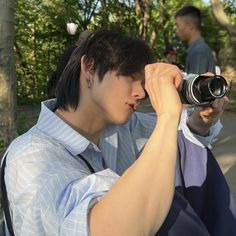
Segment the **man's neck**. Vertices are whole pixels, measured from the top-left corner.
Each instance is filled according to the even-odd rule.
[[[193,33],[188,41],[188,45],[190,46],[191,45],[200,38],[201,38],[201,33],[197,31]]]
[[[58,116],[66,123],[72,128],[82,135],[86,138],[93,143],[97,145],[99,141],[102,132],[105,127],[105,123],[100,118],[100,123],[98,118],[90,112],[89,115],[84,115],[87,113],[81,114],[80,113],[78,109],[76,111],[72,109],[67,110],[69,111],[60,110],[62,109],[57,109],[54,113]],[[95,121],[93,117],[97,118]]]

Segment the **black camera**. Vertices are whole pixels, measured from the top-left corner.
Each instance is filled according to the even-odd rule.
[[[201,75],[187,74],[189,75],[184,76],[184,78],[181,91],[180,92],[181,99],[184,104],[189,104],[197,106],[206,106],[211,104],[214,100],[218,98],[222,98],[226,93],[228,87],[225,78],[219,75],[209,76]]]

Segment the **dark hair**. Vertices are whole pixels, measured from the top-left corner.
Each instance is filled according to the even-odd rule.
[[[169,53],[173,53],[177,54],[177,49],[173,46],[174,45],[168,44],[165,49],[164,54],[165,56],[169,54]]]
[[[63,54],[58,62],[57,66],[55,71],[53,71],[49,81],[48,80],[47,87],[47,92],[48,98],[55,98],[55,93],[56,87],[60,77],[68,62],[70,58],[70,57],[77,46],[74,42],[73,44],[69,45],[69,47],[65,49],[65,50]]]
[[[80,65],[82,56],[85,56],[86,61],[92,62],[92,69],[98,76],[101,82],[106,72],[112,70],[116,70],[119,75],[132,75],[135,73],[143,71],[146,64],[153,63],[154,61],[154,57],[151,50],[143,40],[131,37],[116,31],[108,30],[99,30],[91,35],[81,46],[75,49],[59,81],[56,92],[57,102],[57,107],[67,110],[68,106],[76,109],[79,103],[80,85],[80,72],[81,68]]]
[[[175,18],[180,17],[189,17],[191,18],[193,23],[196,27],[198,29],[202,28],[201,27],[201,13],[199,9],[193,6],[184,6],[184,7],[177,11],[175,15]]]
[[[70,59],[71,56],[74,50],[83,43],[83,42],[93,33],[88,30],[85,30],[80,33],[80,35],[78,41],[72,43],[66,48],[57,64],[56,69],[57,70],[53,71],[49,81],[48,80],[47,87],[47,92],[48,98],[55,98],[55,93],[56,87],[58,83],[60,77]]]

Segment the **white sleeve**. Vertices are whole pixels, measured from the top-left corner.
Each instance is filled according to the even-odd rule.
[[[222,124],[221,124],[220,120],[213,126],[210,129],[209,135],[204,137],[193,133],[190,130],[187,125],[187,119],[189,114],[188,113],[188,109],[184,108],[182,112],[179,126],[179,130],[182,130],[183,133],[186,138],[192,142],[200,146],[204,146],[208,147],[212,142],[214,138],[218,135],[222,128]]]

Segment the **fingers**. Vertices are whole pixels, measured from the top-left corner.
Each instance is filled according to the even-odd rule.
[[[219,99],[217,99],[213,102],[211,107],[199,107],[195,108],[195,114],[199,114],[198,117],[202,120],[201,122],[206,124],[207,125],[211,126],[215,124],[221,117],[225,108],[226,108],[229,102],[229,100],[225,95],[223,98]]]
[[[205,116],[209,116],[214,112],[214,108],[212,107],[204,107],[202,108],[197,108],[200,110],[200,114]]]
[[[222,103],[223,103],[222,105],[222,109],[224,109],[228,106],[229,102],[229,98],[226,96],[225,95],[222,99]]]
[[[148,82],[149,84],[152,77],[155,66],[153,64],[149,64],[145,66],[145,89],[149,95],[150,97],[150,92],[149,87],[151,86],[148,86]]]
[[[215,75],[211,72],[207,72],[205,73],[200,75],[209,76],[213,76]]]
[[[154,109],[158,114],[168,113],[178,115],[182,105],[177,90],[180,86],[182,81],[182,72],[176,66],[168,64],[162,63],[153,63],[155,64],[150,64],[145,67],[145,88],[149,96],[152,105]]]
[[[229,103],[229,100],[227,96],[225,96],[219,99],[215,99],[211,105],[212,106],[206,107],[198,107],[194,108],[197,110],[198,109],[201,113],[202,114],[206,116],[211,114],[213,113],[217,113],[222,111],[226,108]]]
[[[175,86],[177,88],[179,87],[182,81],[183,74],[182,73],[180,69],[176,66],[165,63],[156,63],[152,64],[149,64],[145,66],[145,80],[148,81],[151,79],[152,80],[155,75],[157,80],[158,78],[159,80],[163,79],[166,83],[168,81],[172,82]]]
[[[218,111],[219,109],[219,111],[224,110],[227,106],[229,102],[229,100],[227,96],[223,96],[225,97],[219,99],[215,99],[213,103],[212,102],[212,107],[213,109]]]

